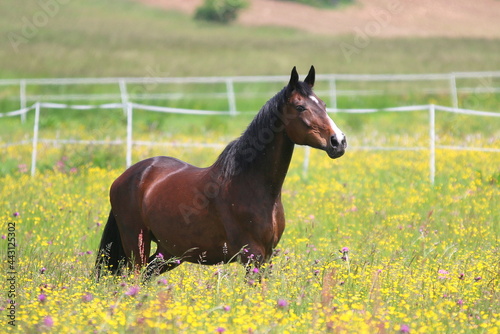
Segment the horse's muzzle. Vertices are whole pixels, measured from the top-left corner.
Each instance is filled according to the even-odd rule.
[[[335,134],[330,137],[330,141],[328,146],[326,150],[329,157],[333,159],[341,157],[345,152],[345,150],[347,147],[347,141],[345,135],[342,133],[338,134],[340,135]]]

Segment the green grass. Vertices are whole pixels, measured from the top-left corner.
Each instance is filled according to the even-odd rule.
[[[348,59],[342,54],[341,43],[354,43],[354,36],[319,36],[290,29],[266,27],[256,28],[210,24],[197,22],[183,14],[146,7],[131,1],[87,1],[83,3],[72,1],[60,6],[57,14],[35,29],[35,33],[20,44],[16,53],[9,41],[8,35],[13,33],[23,37],[23,29],[44,13],[35,0],[22,1],[6,0],[0,6],[0,11],[4,14],[0,27],[0,75],[4,78],[37,77],[170,76],[259,75],[282,75],[288,73],[293,65],[304,71],[313,63],[321,73],[419,73],[492,70],[497,68],[497,55],[500,51],[500,44],[497,40],[432,38],[398,38],[394,39],[372,38],[368,46]]]

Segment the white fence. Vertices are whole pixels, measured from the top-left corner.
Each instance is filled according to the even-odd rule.
[[[150,88],[162,84],[221,84],[225,86],[225,91],[216,93],[196,93],[196,95],[202,95],[208,98],[221,98],[227,100],[228,109],[231,114],[235,114],[238,110],[237,105],[238,94],[235,90],[235,83],[286,83],[289,78],[288,76],[236,76],[234,77],[198,77],[176,78],[147,77],[141,78],[78,78],[56,79],[8,79],[0,80],[0,87],[17,87],[19,93],[9,98],[19,101],[19,108],[24,109],[31,103],[42,101],[86,101],[90,100],[119,102],[124,105],[130,101],[153,100],[168,100],[177,99],[188,96],[190,93],[153,93]],[[493,82],[500,79],[500,71],[491,71],[489,72],[461,72],[441,74],[411,74],[389,75],[366,75],[334,74],[316,75],[316,83],[325,83],[327,89],[316,92],[321,96],[327,96],[331,99],[328,104],[333,108],[338,108],[337,99],[341,96],[349,96],[378,95],[388,93],[375,88],[351,89],[339,89],[340,83],[351,82],[367,83],[384,82],[419,82],[424,83],[441,82],[438,88],[432,85],[419,88],[427,94],[449,94],[450,107],[459,108],[459,94],[481,94],[500,93],[500,82]],[[95,94],[29,94],[30,87],[37,86],[75,86],[78,85],[112,85],[117,93]],[[143,89],[129,89],[130,85],[142,85],[150,87]],[[459,81],[474,80],[475,84],[457,84]],[[395,92],[398,88],[391,88],[391,92]],[[25,114],[21,113],[23,120]]]
[[[134,145],[145,145],[149,146],[158,145],[177,145],[213,147],[222,147],[226,144],[213,144],[199,143],[191,144],[157,143],[133,140],[133,110],[139,110],[166,113],[210,115],[228,114],[228,112],[169,108],[139,104],[130,102],[96,105],[70,105],[51,103],[43,103],[37,102],[33,106],[6,113],[0,113],[0,118],[24,115],[34,110],[35,114],[32,142],[31,175],[35,176],[39,143],[93,144],[98,145],[126,145],[125,162],[127,167],[132,164],[132,151]],[[47,109],[67,109],[80,110],[103,109],[122,109],[126,111],[127,123],[126,137],[124,140],[108,141],[97,140],[93,141],[71,140],[48,140],[39,138],[40,114],[42,108]],[[500,152],[500,147],[494,148],[451,146],[439,145],[436,140],[435,117],[436,111],[465,114],[483,117],[500,117],[500,113],[453,108],[430,104],[426,105],[379,109],[344,109],[330,108],[326,110],[331,113],[339,112],[346,113],[371,113],[383,111],[392,112],[425,111],[429,113],[429,141],[428,146],[418,147],[350,147],[351,150],[426,150],[430,151],[429,168],[429,174],[430,182],[434,184],[435,172],[436,149],[475,151]],[[304,172],[307,173],[309,161],[309,152],[307,148],[303,165]],[[18,145],[27,144],[25,142],[7,144],[10,145]]]

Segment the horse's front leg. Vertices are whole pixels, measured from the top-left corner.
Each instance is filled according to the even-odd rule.
[[[178,259],[159,247],[158,247],[157,251],[149,257],[147,266],[143,276],[144,281],[147,281],[153,277],[158,276],[167,271],[174,269],[182,263],[181,259]]]
[[[240,259],[241,263],[244,265],[246,272],[245,276],[248,283],[261,282],[263,277],[267,274],[269,267],[265,265],[271,257],[267,255],[262,247],[254,247],[244,247],[241,254]]]

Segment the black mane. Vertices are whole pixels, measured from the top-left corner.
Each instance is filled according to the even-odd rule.
[[[267,144],[265,138],[269,137],[269,133],[273,133],[283,123],[280,119],[281,111],[286,103],[290,93],[290,88],[286,86],[266,103],[260,110],[244,132],[239,138],[229,143],[219,156],[214,165],[221,167],[221,175],[224,179],[238,174],[246,170],[251,164],[257,156],[261,154]],[[303,96],[308,96],[312,94],[312,87],[304,82],[298,82],[293,89]]]

